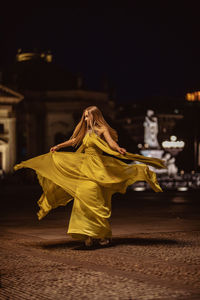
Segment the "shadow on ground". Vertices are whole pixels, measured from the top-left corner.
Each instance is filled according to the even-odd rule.
[[[179,246],[180,244],[181,248],[183,246],[183,242],[181,242],[181,243],[176,240],[170,239],[147,238],[125,238],[113,237],[112,240],[111,244],[104,246],[102,246],[98,245],[97,240],[94,242],[94,246],[89,248],[96,250],[94,249],[96,249],[108,247],[116,247],[119,245],[130,245],[141,246],[162,245]],[[36,243],[32,244],[33,247],[45,249],[58,249],[69,248],[73,248],[73,250],[81,250],[88,249],[88,247],[85,247],[83,241],[67,241],[63,242],[41,242],[36,244]]]

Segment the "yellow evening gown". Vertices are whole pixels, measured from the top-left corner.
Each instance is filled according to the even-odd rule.
[[[111,215],[111,199],[113,194],[117,192],[121,193],[125,193],[128,186],[137,181],[146,181],[155,192],[163,192],[157,180],[156,174],[148,168],[147,164],[157,168],[166,168],[163,161],[159,159],[147,157],[140,155],[127,152],[123,155],[111,149],[108,144],[93,131],[87,132],[80,146],[76,152],[50,152],[22,162],[14,166],[14,171],[23,168],[30,168],[35,170],[40,184],[43,190],[43,193],[37,202],[40,208],[37,214],[39,220],[45,217],[51,209],[54,209],[59,206],[64,206],[74,199],[72,210],[67,233],[74,238],[83,240],[88,236],[95,238],[108,238],[112,236],[111,228],[109,223],[109,219]],[[142,162],[139,164],[128,164],[114,157]],[[109,154],[113,156],[103,155],[103,151]]]

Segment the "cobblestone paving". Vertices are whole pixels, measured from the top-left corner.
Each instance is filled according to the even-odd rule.
[[[0,208],[0,300],[41,300],[95,299],[100,300],[158,300],[200,300],[200,221],[199,217],[200,209],[200,195],[188,194],[184,195],[168,193],[160,193],[159,198],[154,194],[136,194],[128,193],[122,197],[115,198],[112,213],[112,228],[114,233],[112,247],[85,250],[81,247],[82,243],[74,240],[65,235],[70,214],[71,206],[50,213],[42,222],[38,222],[35,214],[38,208],[35,204],[35,199],[38,199],[40,193],[31,188],[19,188],[7,187],[4,194],[0,188],[0,198],[7,200],[0,203],[4,203],[4,207]]]
[[[114,236],[111,247],[88,250],[81,250],[81,243],[70,238],[64,240],[50,240],[40,239],[29,235],[12,233],[11,230],[1,229],[1,246],[0,250],[1,258],[1,278],[0,299],[49,299],[117,299],[130,299],[137,300],[142,299],[146,300],[151,299],[200,299],[200,231],[179,232],[139,233],[127,236]]]

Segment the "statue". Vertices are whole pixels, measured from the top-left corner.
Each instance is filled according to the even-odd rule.
[[[169,177],[176,178],[177,172],[178,174],[178,169],[176,165],[176,161],[175,157],[168,152],[164,154],[164,151],[160,146],[157,139],[158,129],[158,120],[156,116],[154,115],[154,111],[152,110],[147,110],[144,123],[143,122],[144,130],[144,148],[140,150],[141,154],[145,156],[151,157],[155,157],[161,159],[165,161],[167,168],[168,169],[154,169],[156,168],[150,166],[149,169],[159,174],[167,174]]]
[[[144,144],[147,144],[149,149],[160,149],[160,146],[157,139],[158,129],[158,124],[157,117],[154,116],[154,111],[152,110],[147,110],[147,115],[145,116],[145,120],[143,124],[144,126]]]
[[[168,172],[168,175],[171,177],[173,177],[177,175],[178,171],[178,169],[176,165],[175,164],[175,157],[172,157],[170,153],[166,153],[165,156],[164,155],[162,159],[165,160]]]

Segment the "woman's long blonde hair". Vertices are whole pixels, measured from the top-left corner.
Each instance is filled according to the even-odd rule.
[[[92,115],[92,122],[90,122],[90,125],[93,130],[95,126],[99,128],[100,129],[103,127],[101,126],[106,126],[109,131],[110,134],[114,141],[118,142],[118,135],[116,130],[110,127],[108,123],[105,120],[100,110],[97,106],[89,106],[83,110],[83,113],[81,118],[79,122],[75,128],[71,137],[70,138],[70,139],[74,139],[75,137],[75,140],[72,145],[74,148],[74,146],[77,147],[82,141],[86,133],[87,129],[87,123],[85,120],[85,111],[88,111],[88,115]]]

